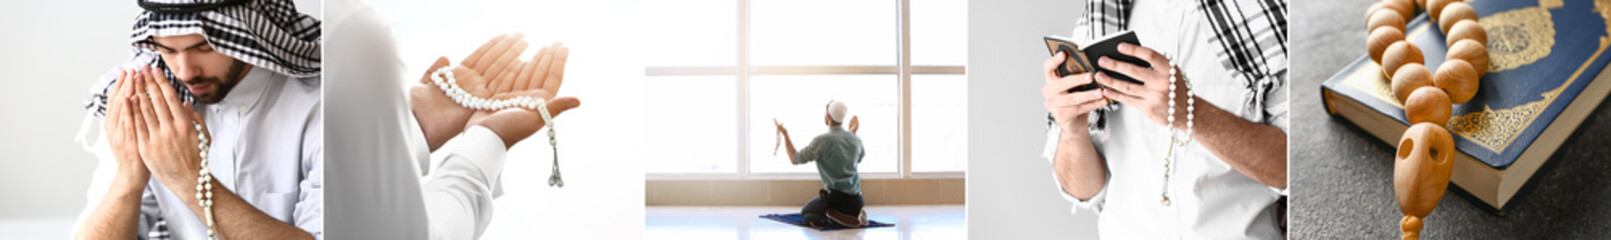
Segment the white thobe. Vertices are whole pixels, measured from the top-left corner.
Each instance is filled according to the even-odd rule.
[[[216,184],[223,186],[213,191],[230,191],[264,214],[307,231],[317,237],[322,237],[324,218],[323,118],[320,109],[321,84],[319,77],[298,79],[260,68],[252,68],[222,100],[211,104],[198,104],[197,109],[203,116],[211,135],[209,165]],[[166,223],[168,236],[180,239],[203,239],[207,231],[206,224],[180,199],[194,196],[177,196],[153,177],[147,183],[141,202],[139,237],[145,239],[159,219]],[[87,193],[87,204],[80,214],[78,226],[95,210],[115,175],[117,166],[104,131],[99,131],[94,143],[86,148],[98,158],[99,164],[93,175],[91,188]],[[138,53],[130,62],[150,62],[156,54]],[[99,129],[104,119],[90,116],[94,124],[85,124],[86,128]]]
[[[1105,185],[1094,197],[1084,200],[1077,199],[1057,188],[1064,198],[1074,203],[1074,210],[1087,209],[1097,212],[1099,233],[1103,239],[1280,239],[1276,201],[1286,194],[1285,190],[1268,187],[1238,172],[1195,141],[1179,151],[1166,184],[1164,178],[1164,158],[1169,140],[1168,130],[1133,108],[1126,106],[1108,114],[1106,139],[1093,139],[1096,149],[1103,154],[1109,175]],[[1210,27],[1193,1],[1135,1],[1129,25],[1144,46],[1168,55],[1190,80],[1197,97],[1245,118],[1250,114],[1233,109],[1249,109],[1242,106],[1257,90],[1232,75],[1234,70],[1224,67],[1215,54]],[[1248,119],[1287,130],[1285,90],[1277,90],[1280,97],[1253,108],[1272,112],[1272,119]],[[1050,161],[1054,158],[1061,128],[1052,123],[1042,156]],[[1161,199],[1166,186],[1171,204],[1163,207]],[[1075,37],[1082,38],[1087,29],[1075,29]]]

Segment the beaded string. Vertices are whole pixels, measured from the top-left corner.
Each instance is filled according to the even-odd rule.
[[[544,120],[550,145],[553,150],[553,161],[551,177],[547,180],[550,187],[564,187],[564,182],[561,177],[557,151],[557,142],[554,128],[555,124],[544,99],[525,96],[520,96],[508,99],[488,99],[475,96],[466,91],[457,84],[452,70],[456,66],[446,66],[436,70],[430,75],[433,82],[444,92],[457,103],[465,107],[477,110],[493,111],[511,108],[522,108],[536,110]]]
[[[1398,70],[1411,63],[1425,64],[1418,47],[1403,37],[1407,34],[1404,24],[1412,17],[1417,3],[1409,0],[1383,0],[1367,10],[1367,27],[1373,32],[1367,40],[1372,59],[1382,66],[1383,72],[1387,76],[1395,96],[1404,106],[1406,119],[1412,126],[1401,139],[1410,139],[1412,133],[1417,134],[1431,133],[1448,139],[1449,132],[1442,127],[1447,123],[1450,106],[1445,104],[1459,104],[1470,100],[1487,68],[1486,33],[1478,23],[1479,19],[1468,3],[1456,0],[1428,0],[1419,2],[1431,21],[1435,21],[1446,38],[1447,59],[1465,61],[1473,71],[1464,71],[1447,61],[1440,67],[1435,75],[1427,75],[1424,69],[1421,74],[1412,73],[1398,74]],[[1416,181],[1412,178],[1402,178],[1400,169],[1417,169],[1416,164],[1431,164],[1426,163],[1399,161],[1406,148],[1422,147],[1437,151],[1431,144],[1419,143],[1412,146],[1400,145],[1400,155],[1395,157],[1395,185],[1421,185],[1447,183],[1447,175],[1442,179],[1427,179],[1435,182]],[[1400,224],[1404,239],[1418,239],[1426,213],[1411,213],[1418,207],[1406,206],[1405,196],[1399,196],[1399,205],[1406,215]],[[1481,48],[1473,49],[1467,48],[1466,54],[1455,51],[1459,43],[1473,40]],[[1375,32],[1382,28],[1395,28],[1399,30],[1396,35],[1391,32],[1384,32],[1379,38]],[[1431,128],[1431,132],[1416,132],[1416,124]],[[1442,193],[1440,189],[1430,201],[1435,205]],[[1469,79],[1458,77],[1456,72],[1470,73]],[[1385,54],[1398,50],[1392,60]],[[1446,169],[1419,169],[1426,171],[1450,171]],[[1430,118],[1421,117],[1419,113],[1431,114]],[[1461,93],[1463,97],[1452,97],[1454,93]],[[1432,90],[1422,91],[1424,87]]]
[[[198,133],[198,145],[200,160],[200,165],[196,197],[204,212],[204,218],[207,229],[207,239],[216,239],[215,223],[214,216],[212,209],[213,203],[212,185],[208,158],[210,149],[209,139],[203,131],[201,123],[193,123]]]
[[[1170,66],[1169,84],[1168,105],[1167,125],[1170,135],[1170,142],[1163,163],[1163,181],[1160,202],[1162,206],[1171,206],[1171,201],[1168,195],[1168,184],[1173,170],[1171,164],[1176,158],[1175,154],[1176,147],[1185,148],[1191,140],[1194,118],[1194,94],[1190,90],[1190,84],[1186,83],[1185,99],[1186,103],[1186,118],[1185,120],[1186,128],[1183,132],[1186,136],[1181,136],[1182,131],[1175,127],[1176,119],[1176,109],[1177,87],[1175,82],[1182,79],[1179,75],[1179,68]]]

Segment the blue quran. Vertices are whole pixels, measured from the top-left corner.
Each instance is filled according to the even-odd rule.
[[[1481,80],[1477,94],[1470,102],[1454,105],[1452,118],[1444,127],[1452,132],[1458,151],[1450,181],[1469,197],[1496,211],[1503,211],[1521,191],[1527,188],[1531,179],[1555,151],[1602,101],[1611,89],[1605,69],[1611,56],[1607,51],[1611,43],[1611,0],[1474,0],[1468,2],[1480,16],[1480,24],[1488,34],[1489,70]],[[1328,112],[1355,125],[1388,144],[1394,144],[1408,127],[1403,105],[1392,94],[1389,81],[1381,73],[1380,67],[1365,55],[1323,82],[1321,92]],[[1427,68],[1436,69],[1445,59],[1445,35],[1424,14],[1410,21],[1405,38],[1421,48]]]

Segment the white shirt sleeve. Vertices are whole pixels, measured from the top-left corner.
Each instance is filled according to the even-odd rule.
[[[85,194],[86,203],[75,221],[73,228],[69,233],[68,238],[76,237],[83,226],[88,217],[94,213],[108,191],[111,183],[116,176],[117,163],[111,151],[108,139],[104,131],[95,131],[92,143],[82,143],[85,150],[95,156],[98,164],[92,172],[90,186]],[[150,190],[142,191],[136,234],[136,239],[146,239],[150,228],[159,212],[155,196]],[[82,127],[80,134],[85,134],[92,130],[100,130],[102,118],[94,116],[94,113],[86,113],[86,122]],[[80,139],[81,142],[89,139]]]
[[[295,226],[308,232],[317,239],[324,239],[324,194],[323,189],[324,185],[323,132],[323,119],[322,111],[315,111],[314,115],[309,120],[310,124],[304,133],[302,164],[300,170],[304,177],[298,184],[300,194],[293,210],[293,215]]]
[[[380,239],[419,240],[429,236],[429,223],[439,222],[428,219],[427,208],[423,198],[420,170],[426,166],[428,150],[408,104],[404,84],[417,80],[418,72],[405,74],[389,25],[371,8],[358,0],[324,0],[324,74],[326,95],[323,101],[324,126],[328,126],[324,140],[328,150],[323,154],[332,160],[323,164],[329,173],[324,182],[334,191],[324,192],[325,228],[332,229],[324,234],[328,239]],[[366,91],[343,91],[339,94],[328,89],[362,89]]]
[[[81,142],[87,140],[82,137],[78,139],[83,145],[83,149],[96,157],[97,164],[92,173],[89,187],[85,194],[86,203],[75,221],[73,229],[69,234],[68,238],[75,238],[89,216],[93,214],[109,188],[115,174],[116,162],[111,155],[106,135],[102,130],[98,135],[93,135],[93,143]],[[86,113],[85,123],[81,126],[80,135],[85,135],[87,131],[101,128],[102,118],[95,117],[94,113]]]
[[[1104,181],[1103,188],[1095,195],[1089,199],[1081,200],[1066,192],[1061,186],[1061,180],[1057,178],[1055,171],[1052,174],[1054,181],[1054,186],[1064,199],[1074,203],[1074,207],[1070,212],[1076,212],[1080,209],[1089,209],[1098,213],[1102,212],[1102,207],[1105,200],[1105,194],[1108,187],[1108,181]],[[1062,131],[1060,126],[1056,124],[1049,124],[1050,126],[1047,132],[1047,139],[1043,151],[1041,155],[1051,163],[1055,161],[1056,153],[1060,136]]]
[[[493,189],[504,165],[506,150],[504,142],[492,130],[479,126],[475,126],[467,129],[461,134],[448,141],[435,152],[431,154],[431,175],[422,178],[423,193],[429,219],[431,239],[477,239],[492,219],[494,194]]]

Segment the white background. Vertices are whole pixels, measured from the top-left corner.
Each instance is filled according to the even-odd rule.
[[[971,239],[1096,239],[1097,227],[1095,214],[1087,209],[1070,214],[1072,204],[1061,197],[1052,175],[1051,162],[1039,157],[1045,142],[1046,114],[1039,90],[1044,81],[1041,65],[1049,56],[1041,40],[1044,35],[1068,36],[1072,31],[1075,22],[1084,5],[1082,1],[1056,0],[1027,0],[1023,1],[971,1],[970,6],[970,29],[969,136],[970,154],[967,215]]]

